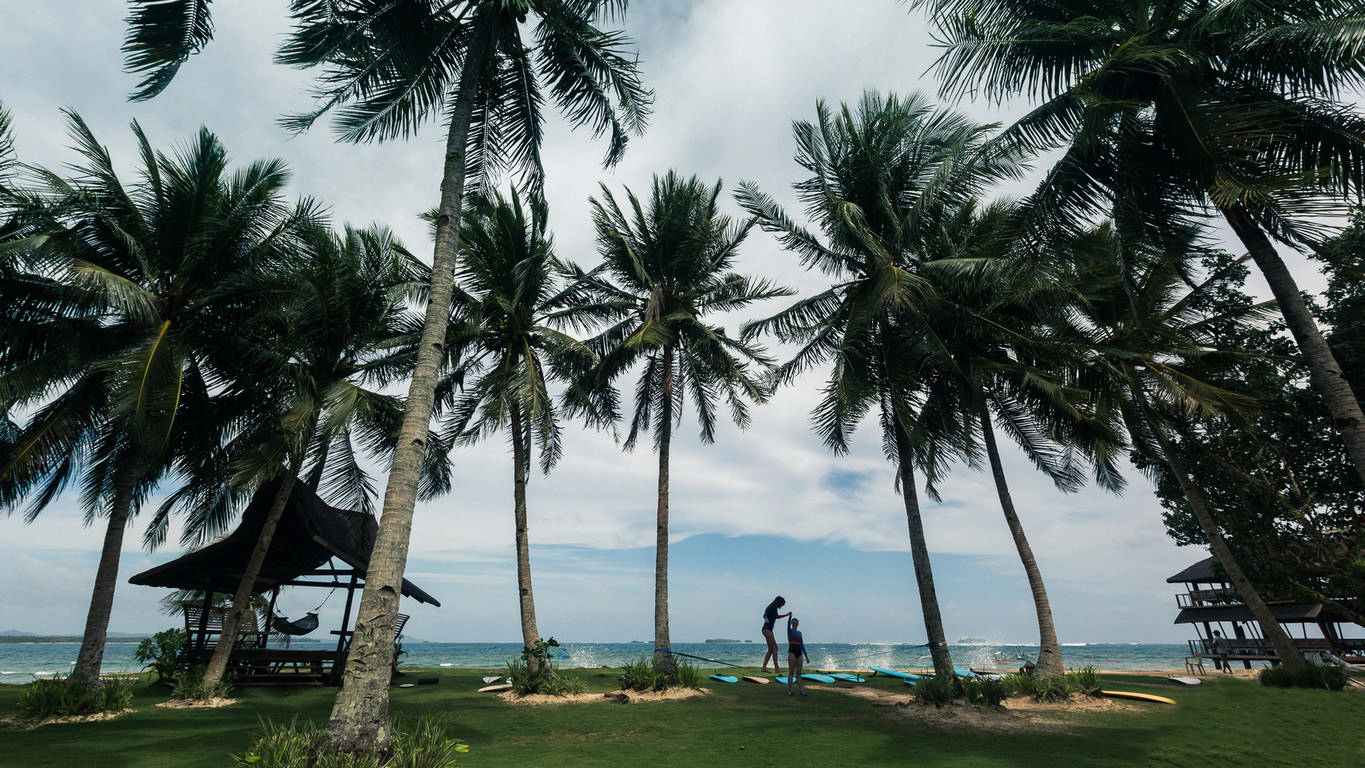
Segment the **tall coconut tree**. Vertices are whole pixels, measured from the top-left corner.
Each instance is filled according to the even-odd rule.
[[[245,288],[254,269],[291,247],[293,231],[316,214],[309,205],[287,206],[282,195],[288,172],[280,161],[261,161],[231,172],[222,144],[205,129],[175,156],[155,152],[137,123],[132,126],[142,159],[138,179],[131,187],[120,180],[111,157],[77,114],[68,113],[81,161],[71,179],[33,167],[29,186],[4,190],[11,213],[6,246],[23,266],[20,302],[7,304],[6,316],[16,319],[0,343],[0,402],[7,414],[30,413],[0,463],[0,501],[10,508],[27,498],[30,519],[51,504],[69,482],[80,482],[87,519],[106,518],[105,535],[84,635],[73,677],[90,686],[97,685],[126,525],[175,457],[202,447],[201,435],[212,430],[216,411],[209,403],[212,390],[231,387],[229,373],[216,366],[211,352],[240,330],[257,308]]]
[[[1001,139],[1038,151],[1064,149],[1034,199],[1048,226],[1060,215],[1079,221],[1109,215],[1119,201],[1143,206],[1158,227],[1214,209],[1226,221],[1260,268],[1311,371],[1312,383],[1326,401],[1360,477],[1365,481],[1365,414],[1271,238],[1293,246],[1320,240],[1324,217],[1360,195],[1365,182],[1365,118],[1341,99],[1344,92],[1365,83],[1365,13],[1358,4],[1324,0],[1218,1],[1162,0],[1098,5],[1080,0],[916,0],[912,5],[927,8],[947,48],[938,65],[947,93],[975,92],[993,100],[1023,95],[1039,105],[1005,132]]]
[[[1196,282],[1183,272],[1181,263],[1195,248],[1193,230],[1184,230],[1185,246],[1178,255],[1121,236],[1122,230],[1105,226],[1088,233],[1075,243],[1077,296],[1071,314],[1056,316],[1067,321],[1056,326],[1060,342],[1075,344],[1075,385],[1090,394],[1098,417],[1126,430],[1133,451],[1166,466],[1174,477],[1213,554],[1285,666],[1303,666],[1304,659],[1239,564],[1201,490],[1184,467],[1170,434],[1176,416],[1235,412],[1253,405],[1252,398],[1209,384],[1188,372],[1183,362],[1219,353],[1210,343],[1210,330],[1222,323],[1254,321],[1264,304],[1240,308],[1233,317],[1207,315],[1201,308],[1201,295],[1227,275],[1217,271]],[[1121,267],[1114,250],[1125,252]]]
[[[941,470],[943,457],[960,452],[962,431],[955,409],[923,409],[929,391],[947,384],[942,374],[954,361],[928,321],[943,299],[921,272],[936,231],[992,183],[1018,173],[1014,158],[981,153],[993,126],[978,124],[915,95],[903,98],[868,92],[856,106],[834,109],[818,101],[815,122],[795,122],[796,161],[810,176],[796,185],[797,195],[821,235],[799,226],[752,182],[741,183],[737,195],[741,205],[807,267],[831,276],[832,286],[767,319],[747,326],[746,335],[766,332],[800,345],[792,359],[777,369],[777,381],[784,383],[829,360],[833,366],[813,416],[817,433],[835,453],[847,453],[855,426],[872,410],[879,419],[886,456],[895,466],[905,509],[911,552],[927,639],[937,676],[956,679],[938,604],[916,485],[916,465],[933,475]]]
[[[556,257],[542,207],[526,208],[515,190],[510,197],[474,195],[468,202],[469,214],[465,219],[446,348],[453,364],[439,405],[450,407],[442,426],[449,442],[470,444],[496,432],[506,431],[513,458],[513,511],[520,619],[524,648],[530,652],[541,639],[537,625],[531,574],[526,491],[534,454],[538,448],[542,472],[548,473],[562,454],[560,417],[549,388],[554,380],[568,381],[588,370],[596,359],[587,346],[565,331],[592,323],[578,283]],[[526,655],[533,674],[543,673],[536,655]]]
[[[597,25],[625,11],[627,0],[356,0],[352,2],[293,2],[290,9],[297,24],[277,56],[285,65],[323,68],[319,80],[320,107],[286,123],[301,131],[330,110],[343,140],[362,141],[411,135],[426,120],[443,119],[447,128],[429,298],[399,441],[385,494],[384,510],[359,610],[343,688],[318,748],[323,751],[389,754],[393,748],[387,712],[392,625],[396,615],[419,479],[442,357],[467,178],[480,188],[504,167],[523,173],[523,187],[539,198],[544,98],[551,97],[572,122],[609,135],[608,166],[621,158],[629,136],[643,130],[653,95],[641,85],[627,38]],[[164,89],[186,58],[201,49],[213,36],[208,4],[194,0],[133,0],[125,46],[127,67],[146,74],[135,98],[149,98]]]
[[[1063,491],[1075,490],[1084,483],[1085,457],[1092,458],[1098,483],[1114,491],[1123,486],[1114,464],[1122,438],[1083,411],[1081,393],[1065,385],[1059,372],[1068,348],[1049,345],[1049,334],[1038,332],[1072,297],[1050,261],[1012,254],[1009,233],[1017,215],[1013,205],[999,203],[980,210],[966,204],[931,236],[930,257],[918,267],[943,300],[925,320],[947,350],[936,386],[929,388],[923,407],[929,411],[957,411],[953,420],[962,430],[963,457],[975,467],[984,455],[1008,529],[1029,585],[1039,629],[1039,650],[1034,674],[1042,679],[1062,677],[1066,669],[1044,580],[1009,487],[996,435],[996,426]],[[926,490],[937,500],[933,475]]]
[[[684,178],[672,171],[654,178],[649,199],[643,202],[627,189],[623,203],[604,185],[591,203],[602,269],[608,279],[598,282],[599,294],[607,305],[614,303],[622,310],[615,322],[589,342],[602,358],[594,377],[597,389],[609,389],[612,382],[638,365],[639,376],[624,447],[632,450],[642,433],[650,433],[658,457],[654,627],[655,660],[676,681],[677,671],[671,655],[668,594],[669,559],[670,463],[673,434],[690,399],[699,424],[699,436],[704,443],[715,442],[717,400],[723,398],[735,423],[744,428],[749,422],[748,402],[763,403],[771,393],[761,376],[773,365],[761,347],[728,335],[721,326],[706,324],[709,316],[743,309],[761,300],[790,295],[790,290],[731,271],[740,246],[752,223],[737,223],[719,211],[720,182],[710,188],[696,177]],[[604,402],[608,420],[616,420],[616,399],[610,395]]]
[[[237,626],[258,590],[256,582],[297,478],[335,502],[369,513],[373,511],[373,484],[359,456],[390,457],[401,418],[402,401],[373,387],[399,379],[407,373],[411,353],[404,354],[405,339],[411,337],[408,304],[427,284],[426,269],[386,230],[376,227],[360,230],[348,227],[339,236],[325,226],[311,226],[302,234],[299,252],[265,269],[257,290],[279,298],[279,310],[254,317],[249,337],[222,354],[234,370],[247,377],[239,386],[254,398],[208,463],[184,462],[193,481],[171,497],[163,512],[178,504],[192,511],[185,532],[201,539],[212,532],[225,510],[237,509],[254,491],[279,476],[278,488],[246,565],[201,684],[202,695],[216,695],[237,637]],[[448,466],[440,440],[434,440],[427,472],[426,496],[449,487]]]

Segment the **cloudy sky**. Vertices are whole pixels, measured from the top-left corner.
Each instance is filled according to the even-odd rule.
[[[851,456],[833,458],[809,430],[808,413],[820,378],[812,377],[756,410],[748,431],[723,426],[713,446],[698,442],[695,422],[685,419],[673,446],[671,622],[675,642],[718,637],[757,638],[760,612],[775,593],[785,595],[812,641],[924,642],[902,508],[876,430],[863,428]],[[672,169],[732,188],[747,179],[791,206],[790,186],[801,176],[792,159],[791,121],[812,118],[816,100],[853,101],[866,89],[902,93],[937,90],[928,70],[936,54],[922,21],[893,0],[701,0],[635,4],[625,26],[638,42],[643,73],[658,97],[652,126],[611,173],[599,168],[603,147],[584,132],[552,125],[545,149],[552,227],[560,254],[586,266],[595,263],[587,201],[600,184],[647,193],[651,175]],[[215,4],[216,41],[188,62],[172,86],[152,103],[127,103],[136,78],[121,72],[122,2],[0,0],[1,100],[12,111],[20,159],[56,169],[74,160],[60,108],[74,108],[125,166],[134,160],[129,122],[137,119],[157,148],[173,148],[204,125],[219,135],[236,163],[281,156],[294,170],[292,191],[328,202],[337,223],[390,225],[419,254],[431,249],[417,213],[435,204],[444,132],[434,123],[411,140],[371,145],[337,144],[325,124],[302,136],[285,135],[274,120],[309,108],[308,75],[271,64],[271,55],[287,28],[284,0],[239,0]],[[565,458],[550,476],[534,476],[530,492],[532,565],[541,633],[573,643],[651,638],[655,459],[646,449],[625,455],[608,435],[574,429],[565,440]],[[1151,489],[1136,475],[1122,498],[1093,490],[1061,495],[1017,456],[1007,465],[1017,504],[1045,576],[1062,642],[1183,641],[1167,576],[1203,556],[1166,539]],[[410,604],[409,634],[426,640],[519,641],[512,540],[510,459],[505,443],[492,441],[456,454],[455,493],[417,508],[408,576],[444,602],[442,609]],[[986,473],[959,466],[924,515],[948,637],[1034,643],[1037,632],[1027,586]],[[82,630],[102,527],[84,528],[73,498],[64,498],[31,526],[14,516],[0,521],[0,630],[74,634]],[[128,585],[125,577],[178,554],[177,546],[145,553],[137,520],[130,530],[111,630],[142,633],[176,623],[155,610],[161,591]],[[741,270],[811,291],[821,283],[757,231],[742,249]],[[958,107],[984,121],[1009,120],[1020,109],[965,102]],[[322,597],[297,591],[280,597],[284,613],[302,613]]]

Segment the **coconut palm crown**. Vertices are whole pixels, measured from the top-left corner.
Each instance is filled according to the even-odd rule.
[[[937,66],[948,94],[975,92],[995,101],[1022,94],[1038,105],[1003,133],[1002,140],[1037,152],[1061,147],[1064,152],[1033,197],[1040,230],[1069,225],[1076,231],[1097,217],[1113,217],[1121,227],[1133,208],[1150,223],[1147,237],[1160,238],[1213,210],[1231,226],[1266,278],[1361,477],[1365,482],[1365,415],[1271,239],[1291,244],[1312,244],[1327,232],[1322,223],[1365,189],[1365,120],[1341,97],[1365,83],[1365,15],[1359,3],[1334,0],[1257,0],[1121,2],[1097,5],[1079,0],[917,0],[913,6],[927,8],[946,49]]]

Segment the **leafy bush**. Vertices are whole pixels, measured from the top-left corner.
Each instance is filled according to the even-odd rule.
[[[176,627],[156,633],[152,638],[144,638],[137,647],[134,654],[136,660],[143,663],[157,674],[157,684],[173,684],[177,670],[179,656],[186,640],[185,631]]]
[[[1067,673],[1066,678],[1070,689],[1087,696],[1098,696],[1102,686],[1098,673],[1093,665],[1089,665],[1079,670],[1073,670]]]
[[[222,679],[216,687],[211,690],[204,690],[204,680],[206,668],[201,665],[187,669],[181,669],[173,676],[171,698],[181,700],[201,700],[206,701],[216,698],[225,698],[229,696],[233,687],[226,678]]]
[[[1302,688],[1322,688],[1334,691],[1340,691],[1347,685],[1348,676],[1343,666],[1304,666],[1297,668],[1289,668],[1278,666],[1262,669],[1259,675],[1260,682],[1264,685],[1283,688],[1297,687]]]
[[[1006,684],[1002,678],[995,677],[993,678],[972,678],[962,681],[963,690],[966,700],[970,703],[997,706],[1010,696]]]
[[[550,649],[559,647],[559,643],[552,637],[547,640],[541,638],[533,647],[523,649],[520,659],[509,660],[506,668],[507,678],[513,686],[513,691],[520,695],[540,693],[550,695],[564,695],[582,692],[587,687],[581,679],[561,672],[553,661],[553,654]]]
[[[914,698],[922,704],[940,707],[961,698],[963,692],[955,679],[932,676],[919,679],[914,687]]]
[[[1071,699],[1072,691],[1069,680],[1065,678],[1054,678],[1052,679],[1035,679],[1035,689],[1032,695],[1035,700],[1041,702],[1063,702]]]
[[[319,727],[309,723],[301,725],[295,721],[286,726],[279,726],[266,722],[261,723],[263,734],[247,752],[233,757],[237,765],[255,768],[387,768],[454,768],[457,754],[468,752],[468,746],[448,736],[432,719],[424,718],[413,723],[395,719],[393,730],[394,754],[387,764],[375,756],[326,755],[311,763],[309,754],[320,733]]]
[[[1002,683],[1010,695],[1020,697],[1032,697],[1037,693],[1038,681],[1034,676],[1028,674],[1016,673],[1004,676]]]
[[[653,659],[642,658],[625,666],[621,680],[621,685],[623,689],[642,692],[663,690],[667,687],[669,680],[668,676]]]
[[[117,712],[127,708],[133,697],[132,682],[121,678],[104,678],[98,687],[87,686],[78,678],[57,676],[50,678],[38,679],[21,693],[17,704],[20,716],[31,718],[45,718],[61,716],[84,715],[106,712]]]
[[[685,661],[680,661],[676,666],[676,671],[678,675],[680,686],[693,689],[700,688],[701,678],[701,674],[697,668],[692,664]]]

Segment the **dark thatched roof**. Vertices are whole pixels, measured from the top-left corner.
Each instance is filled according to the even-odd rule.
[[[1216,559],[1211,556],[1188,567],[1167,579],[1167,583],[1226,583],[1227,579]]]
[[[258,594],[318,572],[335,556],[363,579],[379,525],[369,514],[330,507],[302,482],[295,482],[254,589]],[[223,539],[172,561],[135,575],[128,580],[138,585],[231,593],[235,592],[275,496],[279,479],[262,486],[254,495],[237,529]],[[401,594],[438,607],[440,602],[404,578]]]

